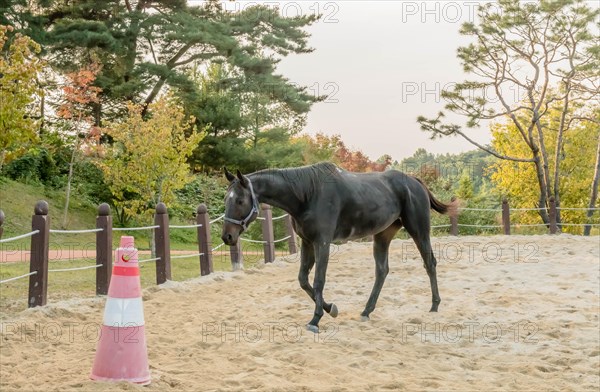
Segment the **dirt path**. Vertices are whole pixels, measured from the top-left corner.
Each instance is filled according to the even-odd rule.
[[[482,390],[539,391],[597,391],[600,386],[599,373],[600,347],[599,326],[600,244],[597,237],[558,236],[441,237],[434,240],[442,302],[439,313],[429,313],[430,301],[429,281],[411,241],[393,241],[390,262],[391,270],[370,322],[360,322],[360,315],[372,287],[374,270],[370,243],[348,243],[332,253],[324,298],[337,304],[341,313],[337,319],[324,316],[318,336],[303,328],[313,313],[313,304],[297,284],[297,258],[283,258],[271,265],[236,273],[219,273],[181,283],[170,282],[144,291],[144,308],[152,384],[145,388],[125,383],[109,384],[89,381],[97,338],[97,328],[102,319],[104,299],[74,300],[25,311],[0,323],[0,389],[4,391],[96,391],[295,390],[307,391],[410,390],[478,391]]]

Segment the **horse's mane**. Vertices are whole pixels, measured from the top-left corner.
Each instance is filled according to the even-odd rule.
[[[323,182],[330,181],[334,178],[340,175],[341,170],[334,164],[330,162],[322,162],[316,164],[293,168],[277,169],[267,169],[256,173],[268,173],[272,175],[280,177],[287,184],[290,191],[302,202],[309,200],[315,193]]]

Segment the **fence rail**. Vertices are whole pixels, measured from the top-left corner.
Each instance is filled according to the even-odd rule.
[[[32,220],[32,231],[18,236],[2,239],[3,225],[5,218],[4,212],[0,209],[0,244],[31,237],[30,272],[22,275],[0,280],[2,284],[29,277],[28,307],[44,306],[47,300],[48,274],[92,269],[96,269],[96,295],[107,295],[112,271],[113,244],[112,231],[154,230],[155,255],[138,263],[155,262],[157,284],[161,284],[171,279],[171,260],[198,258],[200,275],[207,275],[213,272],[212,254],[226,244],[221,244],[213,248],[211,240],[211,225],[221,220],[223,215],[211,221],[205,204],[198,205],[195,224],[183,225],[170,225],[166,206],[161,202],[157,206],[153,225],[127,228],[114,228],[109,206],[105,203],[99,205],[95,229],[65,230],[50,229],[49,205],[44,200],[35,204]],[[49,234],[82,234],[84,233],[96,233],[96,264],[87,266],[56,269],[49,269]],[[290,253],[295,253],[297,249],[295,234],[292,229],[291,218],[286,214],[275,219],[286,219],[287,236],[278,240],[273,240],[273,222],[270,206],[263,205],[261,209],[261,221],[266,241],[257,241],[263,244],[265,263],[274,261],[274,247],[277,242],[288,241]],[[169,229],[192,229],[197,230],[198,252],[190,254],[171,255]],[[241,269],[243,262],[239,241],[237,246],[230,247],[232,270]]]
[[[171,279],[171,260],[198,258],[200,275],[207,275],[213,272],[213,253],[226,245],[222,243],[212,248],[211,233],[211,225],[222,220],[224,215],[211,220],[206,205],[200,203],[196,212],[196,223],[185,225],[170,225],[166,206],[161,202],[157,206],[153,225],[129,228],[113,228],[112,218],[109,207],[105,202],[99,206],[96,221],[96,228],[81,230],[60,230],[50,229],[49,207],[45,201],[39,201],[34,208],[31,232],[8,238],[2,239],[5,214],[0,209],[0,244],[31,237],[30,272],[22,275],[0,280],[1,284],[29,277],[28,307],[45,305],[47,297],[48,273],[63,272],[91,269],[96,269],[96,295],[107,295],[112,269],[112,231],[154,230],[156,252],[153,256],[138,263],[155,262],[157,284],[161,284]],[[265,263],[273,262],[275,255],[275,244],[287,241],[290,254],[296,253],[298,248],[291,218],[288,213],[273,218],[271,206],[261,205],[259,220],[262,228],[262,240],[240,238],[236,246],[230,246],[229,251],[233,271],[243,267],[243,257],[241,247],[241,241],[262,244]],[[557,233],[561,227],[580,226],[589,227],[600,226],[600,223],[577,224],[557,222],[558,211],[592,210],[597,212],[600,208],[570,208],[556,207],[554,200],[550,199],[548,211],[549,223],[529,224],[511,223],[511,212],[538,211],[542,208],[510,208],[507,200],[503,201],[501,208],[460,208],[459,211],[490,212],[501,212],[501,224],[480,225],[464,223],[460,223],[457,215],[451,216],[449,224],[432,225],[432,229],[449,228],[452,235],[458,235],[461,227],[471,228],[494,229],[501,228],[504,234],[511,235],[511,228],[532,227],[547,227],[550,234]],[[83,233],[96,233],[96,265],[58,269],[48,269],[50,234],[80,234]],[[171,256],[169,229],[195,229],[197,233],[198,253]],[[284,220],[287,235],[279,239],[274,238],[273,221]]]
[[[459,235],[459,227],[490,229],[496,229],[501,228],[504,235],[511,235],[511,228],[538,227],[547,227],[550,234],[555,234],[563,227],[584,227],[589,235],[590,227],[595,227],[600,226],[600,223],[584,223],[580,224],[559,222],[557,218],[559,211],[598,211],[600,208],[581,208],[557,207],[554,198],[550,197],[548,208],[510,208],[508,201],[504,198],[501,208],[459,208],[458,212],[464,211],[487,212],[501,212],[501,224],[475,224],[459,223],[457,215],[451,216],[449,225],[442,225],[430,226],[436,228],[450,227],[450,235]],[[549,223],[527,224],[511,223],[511,213],[515,212],[539,211],[548,210]]]

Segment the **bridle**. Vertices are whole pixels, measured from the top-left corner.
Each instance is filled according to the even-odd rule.
[[[247,230],[249,222],[254,214],[258,214],[259,210],[258,205],[259,204],[254,192],[251,181],[247,178],[246,180],[251,193],[252,203],[252,208],[246,217],[242,220],[238,220],[224,216],[224,221],[230,222],[237,225],[241,226],[244,231]]]

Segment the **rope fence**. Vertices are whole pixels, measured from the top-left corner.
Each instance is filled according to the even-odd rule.
[[[217,218],[213,219],[215,220],[209,221],[210,224],[213,224],[223,219],[226,216],[223,214]]]
[[[17,236],[4,239],[0,239],[0,243],[5,243],[18,240],[24,238],[30,237],[40,232],[38,231],[40,230],[34,230],[34,231],[20,235]]]
[[[159,257],[154,257],[156,258],[152,258],[140,260],[139,259],[138,264],[140,264],[148,262],[156,261],[162,259]]]
[[[31,237],[30,268],[31,272],[18,276],[0,280],[0,285],[25,278],[29,278],[28,307],[45,306],[49,273],[77,271],[92,269],[96,271],[96,295],[107,295],[112,270],[113,260],[113,232],[126,231],[154,230],[153,235],[155,248],[154,257],[137,261],[139,264],[155,262],[156,272],[156,283],[161,284],[171,279],[171,260],[199,258],[201,276],[213,273],[213,254],[226,246],[223,242],[213,247],[211,237],[211,225],[223,220],[224,213],[214,219],[210,219],[206,205],[202,204],[197,207],[196,224],[170,225],[166,206],[162,202],[157,205],[153,225],[125,228],[113,226],[109,205],[105,204],[99,205],[95,228],[72,230],[49,229],[48,203],[41,201],[36,204],[32,218],[32,232],[2,239],[4,214],[0,209],[0,244]],[[459,222],[459,216],[451,216],[449,224],[432,225],[431,229],[450,229],[450,234],[458,235],[459,229],[500,229],[509,236],[511,229],[534,227],[546,227],[551,234],[559,232],[561,227],[584,227],[586,231],[593,227],[600,227],[600,223],[561,223],[559,211],[598,211],[600,208],[587,208],[557,207],[551,198],[548,208],[520,208],[510,209],[507,201],[503,201],[502,208],[459,208],[461,212],[480,212],[501,213],[502,224],[477,224],[469,222]],[[290,254],[297,253],[296,235],[293,229],[292,218],[288,213],[273,218],[271,205],[261,205],[258,218],[262,228],[262,239],[256,239],[241,237],[235,246],[228,246],[233,270],[243,268],[242,242],[258,244],[262,246],[264,254],[264,262],[269,263],[275,260],[275,245],[287,241]],[[82,234],[85,233],[96,233],[96,264],[79,267],[48,269],[49,251],[48,247],[50,234]],[[196,231],[198,248],[197,253],[183,254],[171,254],[169,233],[171,229],[191,229]],[[510,223],[511,212],[541,211],[546,209],[549,219],[549,223]],[[282,238],[274,239],[274,221],[283,221],[286,233]]]
[[[204,253],[198,253],[194,254],[190,254],[182,255],[171,256],[171,259],[182,259],[187,258],[196,257],[204,255]]]
[[[116,231],[131,231],[150,230],[155,229],[161,227],[158,225],[154,225],[152,226],[137,227],[125,228],[114,228],[111,230]]]
[[[98,229],[93,229],[73,230],[64,230],[50,229],[49,232],[51,233],[70,234],[90,233],[96,232],[100,232],[104,229],[102,228],[96,228]]]
[[[68,268],[60,269],[49,269],[48,272],[65,272],[83,270],[90,269],[94,269],[99,268],[103,266],[102,264],[97,264],[95,265],[79,267]]]
[[[221,248],[221,247],[225,246],[225,243],[222,243],[211,249],[212,253],[213,252]]]
[[[194,225],[170,225],[169,228],[172,229],[185,229],[202,227],[202,224],[196,224]]]
[[[269,242],[262,240],[255,240],[247,238],[241,237],[240,236],[240,240],[246,242],[253,243],[266,244]]]
[[[34,275],[38,273],[38,271],[34,271],[32,272],[15,277],[3,280],[0,281],[0,285],[1,284],[13,281],[27,277]]]

